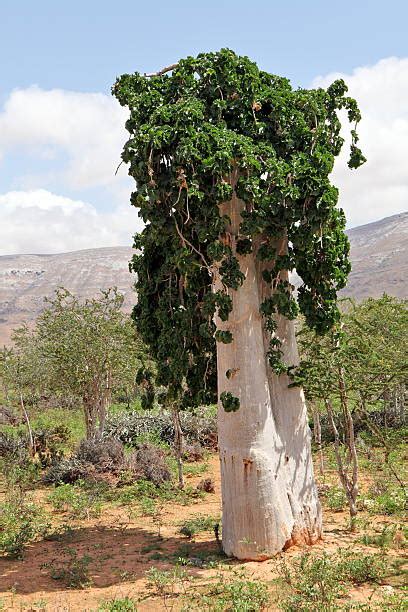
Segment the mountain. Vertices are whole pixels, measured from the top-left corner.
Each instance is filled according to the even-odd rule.
[[[384,292],[390,295],[401,298],[408,298],[408,211],[368,224],[351,229],[347,232],[350,240],[351,246],[350,256],[352,264],[352,269],[347,286],[340,294],[353,297],[359,300],[369,297],[380,297]]]
[[[114,286],[124,295],[124,309],[129,312],[136,300],[132,286],[136,277],[129,273],[128,263],[135,251],[129,247],[106,247],[52,255],[22,255],[0,256],[0,346],[9,343],[12,329],[25,322],[30,323],[37,317],[44,305],[44,296],[51,296],[56,288],[61,286],[84,298],[96,297],[101,290]]]
[[[32,323],[43,307],[45,296],[50,296],[57,287],[62,286],[82,297],[96,297],[100,290],[115,286],[125,295],[124,307],[129,313],[136,300],[132,287],[135,277],[129,273],[128,264],[134,251],[129,247],[111,247],[85,250],[53,255],[20,255],[0,256],[0,346],[10,341],[11,330],[25,322]],[[359,300],[368,297],[379,297],[384,292],[400,298],[408,298],[408,213],[402,213],[348,231],[351,244],[352,269],[347,287],[340,293],[345,296],[351,296]]]

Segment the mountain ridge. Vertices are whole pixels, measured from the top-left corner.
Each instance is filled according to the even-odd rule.
[[[0,346],[10,343],[12,329],[24,323],[32,323],[43,307],[45,296],[51,296],[55,289],[62,286],[83,298],[95,297],[101,291],[115,285],[124,296],[124,308],[128,313],[137,300],[133,287],[135,276],[129,272],[128,264],[135,250],[128,246],[93,248],[54,254],[20,254],[0,256]],[[340,296],[349,296],[359,300],[368,297],[378,297],[385,293],[401,298],[408,298],[408,211],[354,228],[347,231],[351,245],[350,255],[352,267],[347,287],[340,292]]]

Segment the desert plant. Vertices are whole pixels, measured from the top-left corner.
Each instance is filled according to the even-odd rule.
[[[62,512],[67,512],[72,518],[88,518],[100,516],[101,510],[101,503],[94,491],[69,484],[64,484],[57,487],[48,495],[47,500],[55,510]]]
[[[152,591],[161,598],[165,609],[168,610],[168,600],[176,595],[180,588],[184,594],[186,591],[186,587],[191,578],[186,571],[177,565],[174,569],[167,571],[158,570],[157,568],[153,567],[146,572],[147,584]]]
[[[43,567],[50,567],[50,577],[55,580],[60,580],[69,588],[85,588],[91,585],[92,581],[89,570],[89,566],[93,559],[88,555],[79,556],[76,550],[72,548],[66,548],[65,550],[66,560],[58,563],[54,562]]]
[[[50,526],[49,518],[43,510],[23,493],[19,491],[10,491],[5,501],[0,504],[0,552],[11,557],[20,557],[23,555],[24,547],[30,542],[45,535]]]
[[[137,605],[135,601],[129,597],[125,597],[123,598],[116,598],[102,603],[98,609],[98,612],[137,612]]]
[[[209,531],[214,531],[214,527],[221,519],[210,516],[197,515],[189,519],[185,520],[179,524],[179,533],[188,537],[188,538],[192,538],[199,533]]]
[[[140,479],[149,480],[157,486],[171,479],[171,473],[166,462],[166,456],[163,450],[148,443],[143,443],[134,451],[129,455],[127,455],[125,464],[126,468],[131,471],[135,479]]]
[[[260,580],[249,580],[243,571],[234,570],[231,576],[219,575],[215,583],[208,587],[204,593],[196,593],[191,598],[191,608],[198,610],[208,610],[212,612],[259,612],[267,608],[270,599],[266,583]]]

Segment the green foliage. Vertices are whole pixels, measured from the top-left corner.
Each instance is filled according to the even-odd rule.
[[[97,517],[101,515],[101,503],[94,491],[81,487],[79,481],[79,485],[63,484],[57,487],[48,495],[47,500],[56,511],[68,513],[71,517],[79,519]]]
[[[39,537],[43,537],[50,527],[49,518],[43,510],[36,504],[20,492],[11,490],[8,495],[5,501],[0,504],[0,553],[13,557],[20,557],[23,555],[24,547],[29,543]]]
[[[350,584],[361,584],[367,582],[378,582],[384,577],[386,569],[386,561],[378,555],[368,555],[341,551],[336,555],[331,555],[324,554],[318,557],[313,556],[309,553],[301,556],[300,560],[294,561],[291,568],[284,562],[281,567],[281,573],[289,588],[289,592],[281,604],[281,609],[286,612],[311,611],[329,612],[339,609],[338,599],[345,594]]]
[[[50,567],[51,571],[50,572],[51,578],[62,581],[68,588],[86,588],[92,584],[92,580],[90,574],[89,566],[93,559],[88,555],[79,556],[76,550],[72,548],[65,548],[66,561],[44,565],[44,567]]]
[[[393,548],[406,548],[406,543],[408,536],[408,528],[406,528],[397,524],[393,524],[389,525],[385,525],[379,534],[364,534],[361,539],[362,543],[367,546],[377,546],[384,549]]]
[[[368,582],[380,582],[385,575],[387,567],[387,563],[383,556],[370,554],[354,553],[350,551],[341,551],[338,553],[337,568],[340,579],[359,585]]]
[[[187,519],[180,523],[179,532],[187,537],[192,538],[199,533],[210,531],[214,531],[215,524],[219,523],[219,519],[209,516],[197,515],[189,519]]]
[[[122,598],[116,598],[105,602],[99,607],[98,612],[137,612],[137,607],[136,602],[132,599],[128,597]]]
[[[345,507],[347,503],[346,494],[345,496],[344,490],[337,487],[331,487],[325,494],[325,500],[329,509],[335,512],[341,512]]]
[[[220,395],[220,400],[223,407],[226,412],[234,412],[238,410],[240,406],[240,400],[229,392],[223,391]]]
[[[149,362],[145,348],[138,336],[130,318],[121,311],[123,297],[114,288],[101,292],[101,297],[83,301],[61,287],[52,299],[46,299],[46,307],[37,319],[35,328],[31,330],[25,327],[16,330],[13,337],[14,347],[11,356],[10,372],[18,383],[18,388],[25,396],[37,389],[57,397],[67,395],[77,399],[84,409],[88,437],[95,435],[97,428],[103,429],[105,415],[112,394],[134,388],[136,372],[143,362]]]
[[[208,610],[214,612],[259,612],[267,608],[269,601],[269,595],[267,585],[260,580],[248,580],[243,571],[235,570],[231,576],[219,575],[217,581],[209,587],[204,594],[197,594],[192,599],[192,608],[199,610]]]
[[[373,494],[368,498],[363,501],[366,507],[371,513],[387,515],[402,515],[407,510],[408,498],[407,492],[401,487],[393,486],[389,485],[384,491],[377,495]]]
[[[161,597],[165,608],[166,610],[168,598],[174,596],[176,590],[181,588],[184,592],[188,583],[191,579],[187,572],[178,565],[174,569],[166,571],[159,570],[152,566],[146,573],[147,585],[155,594]]]
[[[375,402],[396,385],[405,383],[407,374],[408,331],[408,316],[407,301],[385,295],[378,299],[370,298],[358,304],[350,300],[344,301],[340,327],[325,337],[320,337],[304,325],[298,335],[298,342],[301,353],[300,367],[292,374],[296,382],[302,384],[309,399],[338,399],[338,369],[340,364],[343,371],[350,400],[362,410],[368,409],[371,402]]]
[[[275,292],[274,302],[262,305],[266,325],[271,334],[271,365],[279,373],[283,372],[275,318],[280,314],[293,319],[297,310],[285,272],[296,268],[304,283],[299,290],[299,306],[309,325],[323,333],[339,319],[336,303],[336,291],[344,286],[350,268],[344,214],[336,206],[339,194],[328,178],[343,143],[337,111],[345,108],[353,127],[361,118],[355,101],[346,96],[347,88],[342,80],[335,81],[327,90],[293,89],[287,79],[263,72],[254,62],[227,49],[214,53],[206,53],[180,60],[172,73],[147,78],[137,73],[120,76],[111,90],[121,104],[129,108],[131,114],[125,126],[131,135],[121,155],[138,187],[130,198],[147,227],[135,237],[134,245],[139,251],[130,265],[138,278],[136,285],[139,301],[132,314],[158,365],[158,383],[168,387],[170,397],[180,396],[185,406],[216,402],[216,339],[230,342],[231,336],[215,329],[212,316],[216,313],[225,322],[232,308],[230,289],[240,290],[244,276],[236,256],[252,251],[264,269],[263,281]],[[219,214],[219,205],[231,199],[234,193],[245,203],[237,246],[230,239],[227,229],[230,219]],[[357,145],[357,132],[353,129],[349,166],[355,168],[365,161]],[[212,283],[215,269],[223,286],[213,294]],[[286,254],[277,254],[278,243],[286,245]]]

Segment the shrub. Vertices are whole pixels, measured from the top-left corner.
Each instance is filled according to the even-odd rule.
[[[197,603],[199,609],[212,610],[215,612],[259,612],[267,608],[270,599],[267,585],[263,582],[259,580],[255,581],[248,580],[242,572],[235,571],[231,579],[226,579],[225,575],[221,575],[215,584],[211,585],[205,594],[197,595],[192,599]]]
[[[393,487],[388,485],[384,485],[379,495],[378,493],[380,490],[377,486],[370,491],[369,496],[364,502],[365,507],[370,511],[377,514],[392,515],[403,514],[407,507],[407,492],[401,487]]]
[[[134,600],[128,597],[113,599],[103,603],[99,608],[97,612],[137,612],[137,606]]]
[[[45,512],[31,500],[27,499],[25,495],[18,492],[13,492],[0,506],[0,552],[12,557],[20,557],[22,556],[25,545],[34,540],[40,536],[44,536],[50,527],[50,522]]]
[[[62,459],[53,463],[46,472],[43,477],[43,482],[51,484],[68,484],[73,483],[82,478],[86,477],[89,471],[89,465],[79,460],[75,456],[66,459]]]
[[[171,479],[171,473],[166,461],[166,456],[163,450],[148,443],[143,443],[132,453],[126,457],[125,467],[133,474],[135,479],[142,479],[150,481],[157,486]]]
[[[126,444],[137,445],[141,437],[152,433],[156,434],[163,442],[173,446],[174,438],[174,428],[172,415],[167,411],[163,411],[159,414],[153,415],[149,412],[141,412],[121,413],[110,416],[107,420],[105,428],[105,436],[116,438]],[[216,416],[208,409],[204,407],[200,409],[200,415],[185,411],[180,412],[181,425],[186,443],[191,444],[198,443],[205,448],[217,448],[217,431]]]
[[[356,554],[349,551],[340,551],[338,556],[337,567],[339,576],[343,580],[357,584],[361,584],[367,582],[378,582],[384,577],[387,566],[384,558],[378,555],[368,554]]]
[[[335,512],[341,512],[344,508],[346,506],[347,500],[344,490],[338,487],[330,487],[326,492],[324,496],[326,502],[329,509]]]
[[[67,559],[59,564],[47,564],[42,567],[51,567],[50,575],[53,580],[62,580],[68,588],[86,588],[92,584],[92,580],[89,573],[89,566],[93,559],[88,555],[83,555],[82,557],[78,557],[77,550],[68,547],[65,551]]]
[[[85,439],[81,441],[74,457],[78,460],[95,466],[98,471],[112,471],[121,469],[124,461],[124,451],[123,444],[118,440],[111,438],[105,438],[101,439]]]
[[[90,518],[100,516],[101,510],[101,503],[94,491],[69,484],[62,484],[49,494],[47,500],[53,507],[56,511],[68,512],[71,517],[78,518]]]
[[[183,459],[188,462],[198,462],[203,460],[205,454],[205,450],[198,441],[194,443],[185,445],[183,449]]]
[[[290,569],[285,562],[281,567],[281,573],[290,590],[287,596],[281,603],[281,608],[287,612],[291,612],[315,610],[325,612],[340,609],[337,601],[346,591],[346,586],[352,584],[359,585],[366,582],[378,582],[384,577],[386,570],[386,562],[378,555],[366,554],[357,554],[350,551],[341,551],[336,555],[329,556],[325,554],[316,558],[309,553],[302,555],[299,561],[295,561]]]
[[[194,537],[196,534],[207,531],[213,531],[216,524],[219,523],[219,519],[209,516],[198,515],[184,521],[180,524],[179,533],[180,533],[190,538]]]
[[[212,478],[205,478],[200,481],[197,486],[197,490],[202,491],[209,493],[215,493],[215,486],[214,482]]]
[[[337,572],[337,568],[329,556],[325,554],[320,557],[313,557],[309,553],[302,555],[299,561],[295,562],[290,569],[284,562],[281,567],[281,572],[290,589],[289,593],[285,600],[281,603],[281,608],[286,612],[296,612],[300,611],[309,612],[310,610],[321,611],[335,610],[334,605],[336,601],[344,592],[344,586],[340,581]]]

